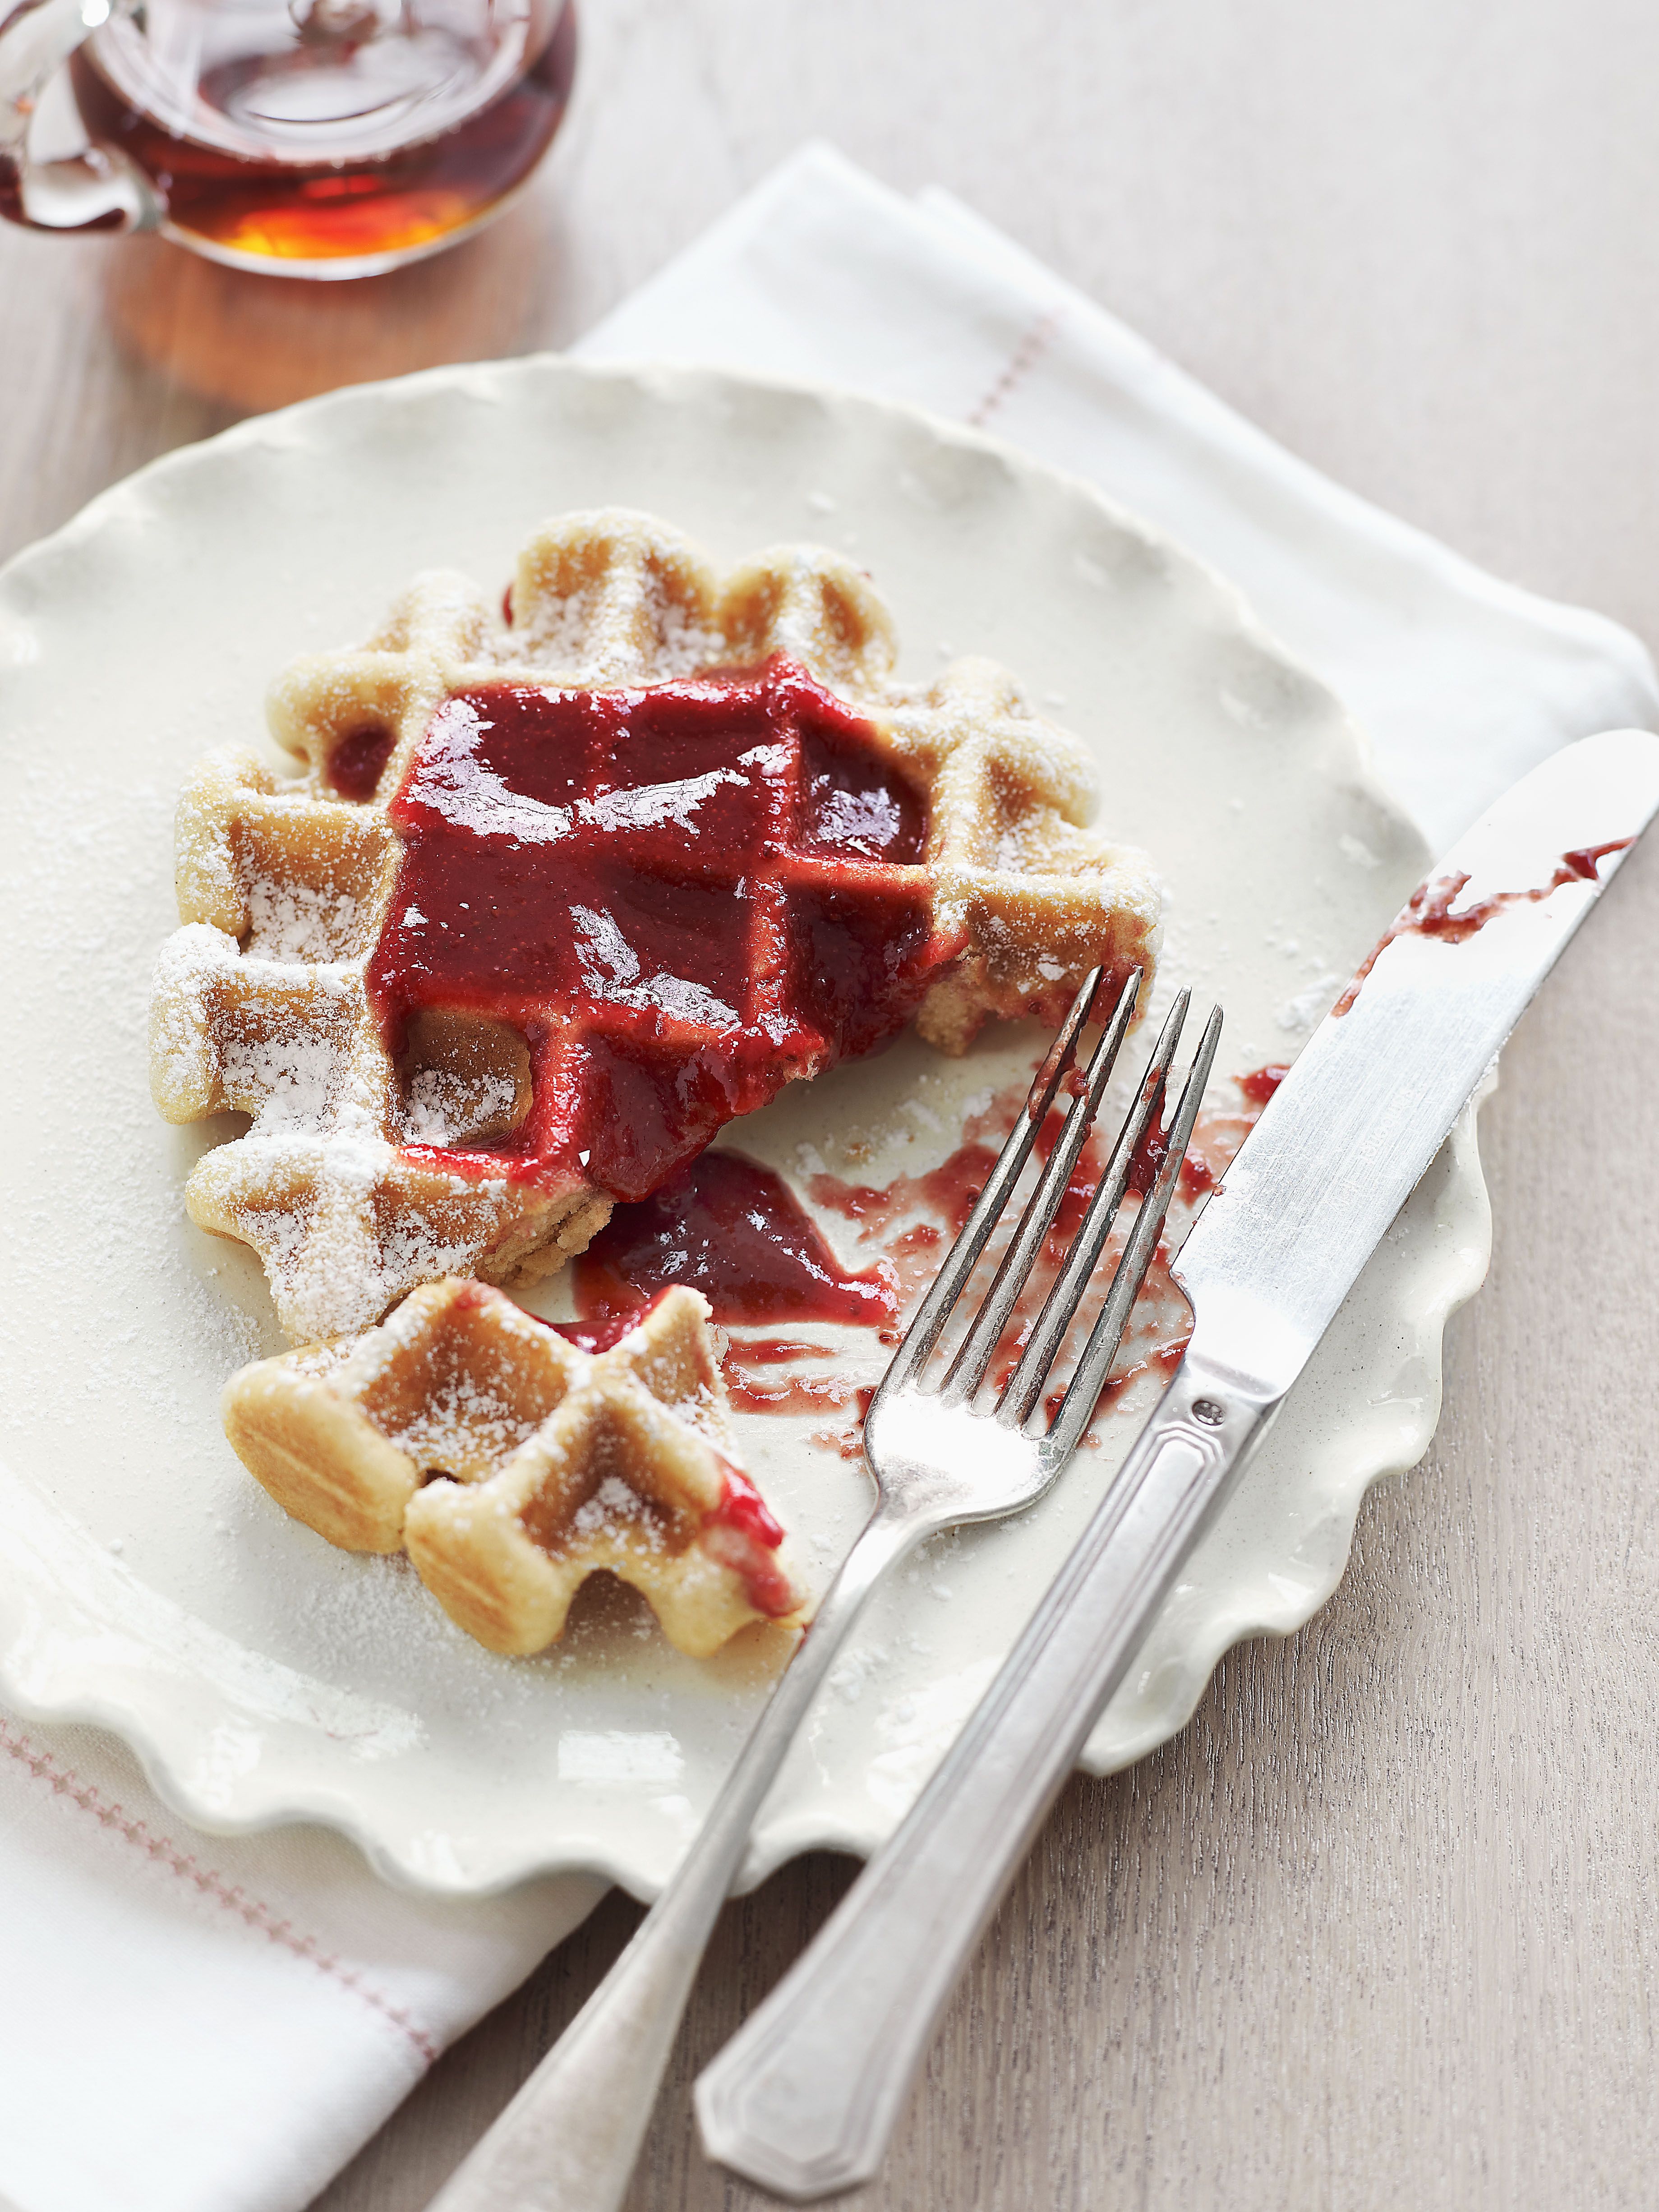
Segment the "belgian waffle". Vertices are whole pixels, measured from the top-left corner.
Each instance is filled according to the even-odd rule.
[[[301,772],[283,780],[245,749],[210,757],[183,793],[177,833],[180,928],[162,948],[152,1006],[152,1083],[160,1110],[177,1122],[231,1109],[252,1117],[248,1130],[198,1162],[185,1194],[193,1219],[261,1253],[283,1327],[295,1342],[330,1340],[370,1325],[412,1286],[450,1272],[501,1280],[550,1271],[587,1244],[618,1195],[640,1195],[623,1165],[600,1175],[579,1134],[549,1135],[604,1049],[673,1066],[714,1055],[728,1033],[760,1041],[767,1080],[708,1079],[680,1155],[782,1085],[879,1042],[914,1012],[923,1036],[947,1052],[963,1051],[987,1013],[1058,1018],[1085,969],[1152,963],[1158,901],[1145,859],[1079,827],[1091,793],[1081,746],[1030,712],[1008,674],[983,659],[959,659],[927,686],[897,684],[890,622],[864,575],[838,555],[807,547],[775,550],[720,578],[691,544],[650,518],[605,509],[566,518],[539,532],[520,558],[505,618],[464,578],[431,574],[417,580],[367,648],[307,658],[274,687],[269,719]],[[834,789],[807,824],[800,760],[760,831],[769,860],[720,883],[720,840],[707,840],[698,862],[716,913],[745,900],[740,975],[723,997],[640,973],[636,956],[594,935],[577,945],[586,980],[580,1003],[528,1000],[502,1020],[436,1002],[387,1012],[373,996],[374,966],[423,918],[408,894],[412,814],[458,805],[444,780],[479,701],[625,699],[630,711],[696,681],[799,683],[856,717],[872,756],[921,802],[921,843],[898,863],[875,853]],[[911,980],[868,1035],[811,1014],[812,939],[798,918],[803,899],[818,912],[858,910],[872,963],[901,912],[915,945]],[[660,843],[675,831],[647,776],[622,795]],[[630,1121],[623,1084],[588,1107],[609,1141]],[[617,797],[588,786],[563,811],[592,817]],[[775,1003],[781,975],[807,1009],[792,1027]]]
[[[781,1531],[735,1462],[727,1406],[701,1295],[681,1285],[668,1289],[614,1347],[595,1357],[578,1350],[496,1289],[450,1278],[411,1292],[383,1324],[344,1346],[305,1348],[243,1368],[225,1387],[226,1432],[245,1463],[281,1505],[338,1547],[385,1553],[406,1548],[422,1580],[459,1626],[499,1653],[532,1654],[561,1637],[574,1594],[590,1574],[605,1570],[641,1591],[678,1649],[704,1657],[751,1620],[795,1617],[802,1601],[781,1558]]]

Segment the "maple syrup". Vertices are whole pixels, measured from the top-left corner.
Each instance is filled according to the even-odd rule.
[[[537,165],[562,122],[575,69],[576,23],[571,0],[246,0],[231,8],[210,0],[149,0],[143,12],[118,15],[71,58],[74,96],[92,140],[119,149],[153,180],[167,205],[167,231],[213,259],[277,273],[345,276],[368,274],[440,249],[498,210]]]

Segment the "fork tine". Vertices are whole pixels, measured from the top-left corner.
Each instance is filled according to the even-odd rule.
[[[939,1394],[942,1404],[960,1405],[977,1390],[1065,1193],[1111,1074],[1135,1009],[1141,976],[1135,969],[1126,982],[1090,1066],[1085,1092],[1071,1101],[1065,1125],[978,1314],[946,1373]]]
[[[1142,1287],[1162,1231],[1207,1083],[1222,1025],[1221,1008],[1214,1007],[1209,1017],[1170,1131],[1168,1149],[1156,1182],[1143,1201],[1105,1305],[1092,1331],[1046,1440],[1062,1456],[1074,1448],[1091,1420],[1118,1351],[1129,1315]]]
[[[1097,966],[1087,973],[1050,1050],[1034,1077],[1025,1110],[1021,1113],[945,1263],[913,1318],[878,1390],[877,1399],[912,1379],[928,1358],[1025,1164],[1037,1133],[1074,1059],[1078,1041],[1089,1018],[1103,981],[1103,970]],[[1135,969],[1126,988],[1139,988],[1141,970]]]
[[[1121,1205],[1134,1159],[1148,1125],[1159,1109],[1190,1001],[1190,993],[1183,989],[1177,996],[1160,1034],[1143,1078],[1138,1100],[1124,1123],[1085,1213],[1014,1372],[998,1400],[995,1417],[1006,1426],[1021,1428],[1035,1405]]]

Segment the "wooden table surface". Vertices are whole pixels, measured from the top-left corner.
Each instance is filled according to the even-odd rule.
[[[1371,1495],[1339,1595],[1300,1636],[1233,1652],[1182,1736],[1127,1775],[1072,1785],[955,2002],[881,2184],[852,2202],[885,2212],[1047,2212],[1052,2208],[1581,2208],[1659,2202],[1653,1709],[1659,1686],[1659,1486],[1652,1442],[1659,1201],[1650,1165],[1659,1073],[1659,848],[1638,854],[1513,1043],[1482,1133],[1498,1225],[1491,1280],[1451,1328],[1440,1437],[1420,1468]],[[0,555],[54,526],[128,469],[253,409],[404,368],[558,344],[579,332],[808,135],[820,133],[899,186],[942,180],[1315,463],[1504,574],[1659,633],[1658,15],[1626,0],[587,0],[579,100],[536,191],[489,235],[453,256],[366,285],[312,288],[230,276],[161,245],[0,236]],[[413,2212],[458,2160],[605,1968],[638,1913],[616,1896],[508,2002],[447,2056],[315,2212]],[[691,2139],[687,2083],[841,1893],[851,1867],[825,1856],[793,1864],[724,1917],[629,2212],[734,2212],[764,2201],[702,2165]]]

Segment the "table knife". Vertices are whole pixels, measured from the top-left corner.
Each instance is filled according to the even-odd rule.
[[[1659,737],[1628,730],[1589,738],[1557,753],[1508,792],[1426,878],[1296,1060],[1188,1237],[1172,1270],[1194,1314],[1186,1353],[1089,1525],[984,1698],[897,1832],[871,1863],[802,1958],[700,2078],[695,2103],[708,2154],[773,2193],[804,2202],[872,2179],[951,1988],[1187,1559],[1249,1460],[1364,1267],[1467,1104],[1543,979],[1659,805]]]

